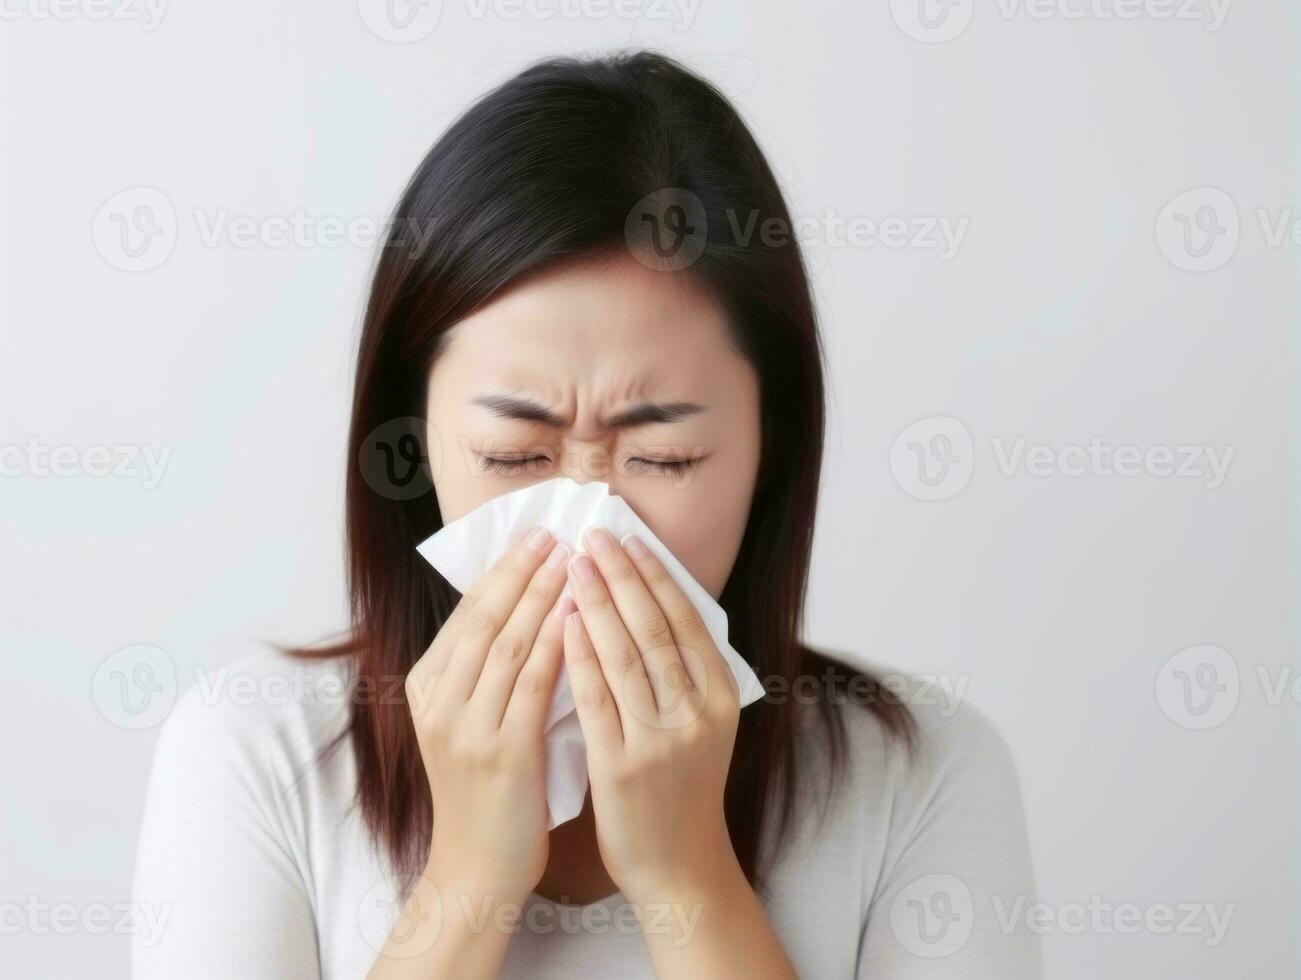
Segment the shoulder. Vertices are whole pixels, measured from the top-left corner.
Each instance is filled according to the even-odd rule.
[[[218,666],[198,669],[164,722],[157,743],[155,765],[231,763],[254,769],[274,765],[298,768],[308,765],[344,733],[347,724],[351,684],[351,660],[346,657],[311,659],[268,650]]]
[[[991,720],[968,700],[967,678],[944,674],[908,673],[836,652],[817,651],[815,661],[829,665],[842,677],[833,690],[825,682],[818,685],[833,712],[841,718],[848,743],[861,750],[901,757],[908,756],[911,763],[926,771],[938,772],[956,763],[1004,763],[1011,760],[1010,748]]]
[[[833,707],[843,721],[847,752],[841,777],[832,783],[847,819],[872,813],[877,819],[877,842],[881,848],[882,887],[901,872],[920,873],[927,868],[954,873],[999,889],[1003,895],[1033,894],[1033,876],[1023,798],[1017,766],[1007,742],[991,720],[968,700],[966,686],[951,678],[884,670],[866,663],[863,667],[878,683],[878,696],[888,696],[907,710],[912,735],[900,738],[884,728],[867,706],[849,700]]]
[[[169,714],[158,737],[135,856],[133,900],[141,908],[162,908],[168,915],[162,938],[132,944],[133,975],[150,977],[316,975],[313,900],[335,850],[340,815],[350,798],[345,778],[351,753],[339,752],[339,764],[316,765],[344,729],[347,717],[346,660],[304,659],[270,651],[197,672]]]
[[[954,976],[1040,977],[1038,937],[1021,925],[1004,931],[997,914],[1019,901],[1033,902],[1035,883],[1021,790],[1012,751],[991,720],[968,701],[966,685],[953,678],[893,671],[854,657],[848,674],[867,678],[829,698],[822,714],[838,723],[843,736],[841,764],[827,783],[833,802],[823,829],[813,839],[834,849],[841,870],[850,854],[860,876],[860,975],[918,976],[917,969],[934,963],[930,921],[921,934],[912,926],[917,908],[965,909],[949,960]],[[805,729],[810,758],[829,760],[827,726],[815,724]],[[907,734],[898,734],[884,720],[875,698],[907,713]]]
[[[1021,820],[1022,804],[1018,773],[1010,747],[991,719],[968,700],[966,679],[945,675],[907,673],[836,653],[819,653],[819,657],[842,667],[852,680],[827,693],[826,719],[844,733],[842,764],[833,783],[836,794],[846,798],[851,806],[870,802],[888,807],[896,832],[903,826],[954,809],[977,818],[981,812],[1000,820]],[[831,763],[828,726],[807,720],[803,737],[811,741],[811,754]]]

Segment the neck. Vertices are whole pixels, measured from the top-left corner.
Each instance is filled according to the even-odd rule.
[[[618,890],[604,867],[597,843],[594,812],[589,794],[579,815],[572,820],[558,826],[550,832],[550,849],[546,869],[534,892],[542,897],[571,904],[585,905],[609,896]]]

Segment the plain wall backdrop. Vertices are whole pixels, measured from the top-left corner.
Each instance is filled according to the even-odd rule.
[[[1282,977],[1294,961],[1298,683],[1294,616],[1297,502],[1296,298],[1289,277],[1299,254],[1297,17],[1284,3],[1187,0],[921,0],[804,4],[726,0],[446,0],[430,3],[5,0],[0,5],[0,249],[0,602],[3,606],[3,857],[0,861],[0,968],[7,976],[127,976],[128,940],[112,911],[125,904],[156,725],[112,707],[115,683],[185,685],[269,641],[312,642],[344,624],[341,521],[352,358],[378,227],[431,142],[474,97],[539,57],[648,45],[683,59],[734,98],[778,172],[807,251],[829,358],[831,423],[806,634],[811,643],[890,669],[933,674],[996,721],[1022,772],[1050,977]]]

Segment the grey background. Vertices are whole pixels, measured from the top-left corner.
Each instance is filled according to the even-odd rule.
[[[385,40],[379,6],[362,2],[171,4],[158,19],[99,19],[92,1],[51,19],[35,1],[9,5],[0,23],[0,440],[11,468],[0,479],[5,849],[0,859],[0,904],[129,902],[131,865],[155,729],[117,725],[95,673],[117,650],[158,646],[179,684],[274,640],[311,641],[343,624],[341,510],[351,359],[373,249],[366,243],[204,241],[205,224],[249,216],[274,235],[274,219],[382,221],[421,155],[458,111],[489,86],[541,55],[646,44],[674,54],[714,79],[742,108],[801,217],[836,216],[806,243],[831,364],[831,426],[807,635],[814,642],[884,667],[937,674],[995,721],[1021,768],[1041,900],[1060,924],[1044,936],[1049,975],[1199,978],[1285,975],[1298,931],[1294,810],[1300,704],[1271,697],[1272,683],[1296,678],[1296,244],[1267,234],[1300,200],[1289,157],[1297,145],[1296,14],[1282,3],[1232,3],[1223,20],[1164,18],[1161,2],[1018,7],[1009,1],[948,9],[951,40],[915,36],[917,3],[798,4],[703,0],[692,9],[642,3],[637,17],[537,2],[532,12],[443,2],[436,25],[420,39]],[[1226,477],[1004,472],[997,453],[1020,439],[1068,454],[1096,438],[1105,447],[1211,447],[1232,454]],[[26,918],[5,919],[0,962],[14,976],[127,975],[128,936],[73,926],[68,935],[41,930]],[[1225,936],[1089,925],[1069,935],[1071,906],[1212,904],[1232,915]],[[956,418],[971,448],[950,444],[952,478],[966,486],[940,500],[918,500],[906,443],[942,449],[925,423],[890,452],[909,425],[938,416]],[[141,186],[176,217],[170,254],[143,257],[147,269],[113,251],[114,214],[130,216]],[[957,253],[839,241],[833,223],[967,221]],[[1169,659],[1192,646],[1223,649],[1216,682],[1238,679],[1215,705],[1212,728],[1182,708],[1176,669],[1195,681],[1202,652]],[[169,456],[157,486],[146,475],[92,476],[88,446],[150,447]],[[1179,222],[1220,201],[1207,271],[1186,271]],[[73,447],[73,475],[42,475],[13,447]],[[1235,237],[1222,197],[1201,193],[1161,215],[1177,194],[1215,187],[1240,218]]]

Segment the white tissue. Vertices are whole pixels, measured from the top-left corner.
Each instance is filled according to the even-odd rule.
[[[575,552],[585,551],[581,536],[592,526],[606,527],[618,541],[634,531],[659,559],[696,608],[737,680],[742,708],[763,696],[764,690],[755,672],[727,642],[727,614],[620,496],[611,494],[605,482],[581,483],[563,476],[493,498],[445,527],[418,545],[418,552],[462,594],[511,546],[516,535],[526,528],[541,524]],[[562,665],[546,723],[548,827],[552,828],[579,815],[588,786],[587,755],[567,673]],[[567,583],[562,594],[571,591]]]

